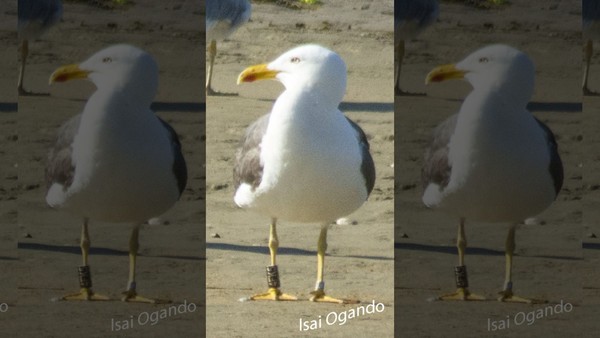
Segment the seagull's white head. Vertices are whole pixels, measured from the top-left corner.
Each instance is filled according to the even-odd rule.
[[[505,45],[498,44],[487,46],[472,53],[459,63],[440,66],[433,69],[426,77],[426,83],[433,82],[439,82],[451,79],[464,78],[473,86],[474,90],[501,92],[507,95],[517,102],[527,103],[533,94],[535,73],[535,68],[531,59],[524,53],[512,47]]]
[[[111,46],[98,52],[82,63],[63,66],[54,71],[49,80],[50,84],[57,82],[63,82],[75,79],[87,78],[95,84],[99,91],[120,92],[133,97],[142,102],[151,103],[156,94],[158,86],[158,65],[150,54],[136,47],[130,45],[120,44]]]
[[[287,90],[308,91],[324,95],[332,100],[336,105],[340,103],[345,93],[346,87],[346,64],[337,53],[318,45],[301,45],[286,52],[270,63],[247,67],[238,77],[238,84],[245,82],[251,82],[264,79],[276,79],[283,83]]]

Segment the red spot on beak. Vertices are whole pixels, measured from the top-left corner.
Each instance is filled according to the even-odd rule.
[[[67,81],[68,77],[66,74],[61,74],[63,75],[60,75],[54,78],[54,82],[63,82]]]
[[[442,75],[436,75],[429,80],[432,82],[441,82],[444,78],[444,76]]]

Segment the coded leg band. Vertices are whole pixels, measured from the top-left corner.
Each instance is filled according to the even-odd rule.
[[[455,271],[455,275],[456,283],[457,288],[466,288],[469,286],[468,281],[467,270],[465,265],[461,265],[463,266],[455,266],[454,271]]]
[[[80,266],[78,267],[78,271],[80,287],[83,288],[91,288],[92,286],[92,282],[90,269],[89,265],[84,265],[86,266]]]
[[[278,288],[280,287],[280,283],[277,265],[273,265],[271,266],[267,266],[266,268],[268,287],[271,288]]]

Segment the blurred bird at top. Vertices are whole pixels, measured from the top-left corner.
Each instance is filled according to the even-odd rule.
[[[208,48],[209,56],[209,64],[207,72],[206,91],[206,95],[218,95],[219,93],[212,88],[211,84],[214,61],[217,53],[217,41],[221,41],[225,39],[241,26],[249,20],[251,13],[251,6],[249,0],[207,0],[206,5],[206,41],[210,43]]]
[[[23,80],[25,69],[26,61],[28,54],[28,47],[29,41],[39,38],[44,32],[54,25],[61,19],[63,10],[61,0],[18,0],[18,32],[20,47],[19,45],[21,60],[18,83],[18,91],[19,95],[26,95],[31,93],[25,90],[23,86]]]
[[[423,30],[435,21],[438,17],[439,11],[437,0],[394,0],[394,7],[395,39],[396,56],[395,85],[395,95],[412,95],[400,89],[400,81],[401,67],[405,52],[405,41],[416,37]]]
[[[598,93],[591,91],[588,87],[588,78],[590,65],[593,52],[593,40],[600,40],[600,0],[583,0],[582,5],[582,26],[583,38],[585,45],[584,50],[585,61],[583,82],[582,86],[584,95],[598,95]]]

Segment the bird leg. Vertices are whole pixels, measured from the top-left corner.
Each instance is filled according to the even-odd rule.
[[[396,68],[395,73],[395,95],[401,95],[404,93],[400,88],[400,78],[402,63],[404,57],[405,51],[405,44],[404,40],[400,40],[396,46],[396,55],[397,59],[395,63]]]
[[[80,245],[82,253],[83,265],[78,268],[79,273],[80,291],[77,293],[67,295],[62,297],[62,300],[109,300],[108,297],[94,293],[91,288],[92,286],[92,282],[90,268],[88,264],[88,258],[90,246],[90,242],[88,228],[88,220],[86,217],[83,222]]]
[[[322,225],[318,241],[317,262],[317,280],[316,284],[315,289],[311,294],[310,301],[317,302],[323,302],[345,304],[355,303],[359,303],[359,301],[355,300],[337,299],[326,295],[324,290],[325,284],[323,277],[324,273],[324,263],[325,255],[327,247],[327,238],[328,224],[326,223]]]
[[[129,269],[129,277],[127,291],[123,292],[122,301],[131,302],[152,303],[154,304],[159,302],[158,300],[146,298],[138,295],[136,291],[136,283],[135,279],[136,271],[136,265],[137,255],[139,247],[139,229],[140,225],[136,224],[132,230],[129,242],[129,260],[130,264]],[[159,301],[161,304],[169,301]]]
[[[21,61],[18,82],[18,94],[21,95],[26,95],[29,93],[24,89],[23,85],[24,73],[25,71],[26,61],[28,54],[28,40],[22,40],[22,41],[20,45]]]
[[[213,90],[211,85],[214,62],[216,56],[217,50],[216,40],[212,40],[209,45],[208,51],[209,55],[209,64],[206,79],[206,94],[209,95],[215,95],[218,93],[217,92]]]
[[[514,251],[516,246],[515,243],[515,236],[516,224],[511,224],[510,226],[505,245],[506,268],[505,269],[505,279],[503,291],[499,292],[498,301],[505,302],[528,303],[528,304],[537,303],[544,303],[545,301],[530,299],[525,298],[514,295],[512,291],[512,260]]]
[[[394,89],[395,93],[395,96],[424,96],[426,93],[415,93],[404,91],[400,88],[400,80],[402,64],[405,54],[405,40],[400,40],[396,47],[396,51],[397,59],[395,63],[395,85]]]
[[[584,95],[596,95],[598,94],[592,91],[588,88],[588,79],[591,60],[593,53],[593,42],[592,40],[588,40],[585,44],[584,49],[584,55],[585,59],[584,72],[583,82],[582,86]]]
[[[459,261],[459,265],[455,267],[455,271],[457,291],[453,293],[440,296],[437,300],[487,300],[484,296],[473,294],[468,290],[468,277],[466,267],[464,263],[464,256],[467,244],[464,226],[465,219],[461,218],[458,230],[457,245]]]
[[[280,284],[278,269],[276,262],[277,251],[279,244],[276,228],[276,219],[273,218],[270,225],[269,248],[270,251],[271,265],[267,267],[267,279],[269,288],[267,292],[261,294],[257,294],[250,297],[249,300],[277,300],[288,301],[297,300],[296,297],[281,292],[279,288]]]

